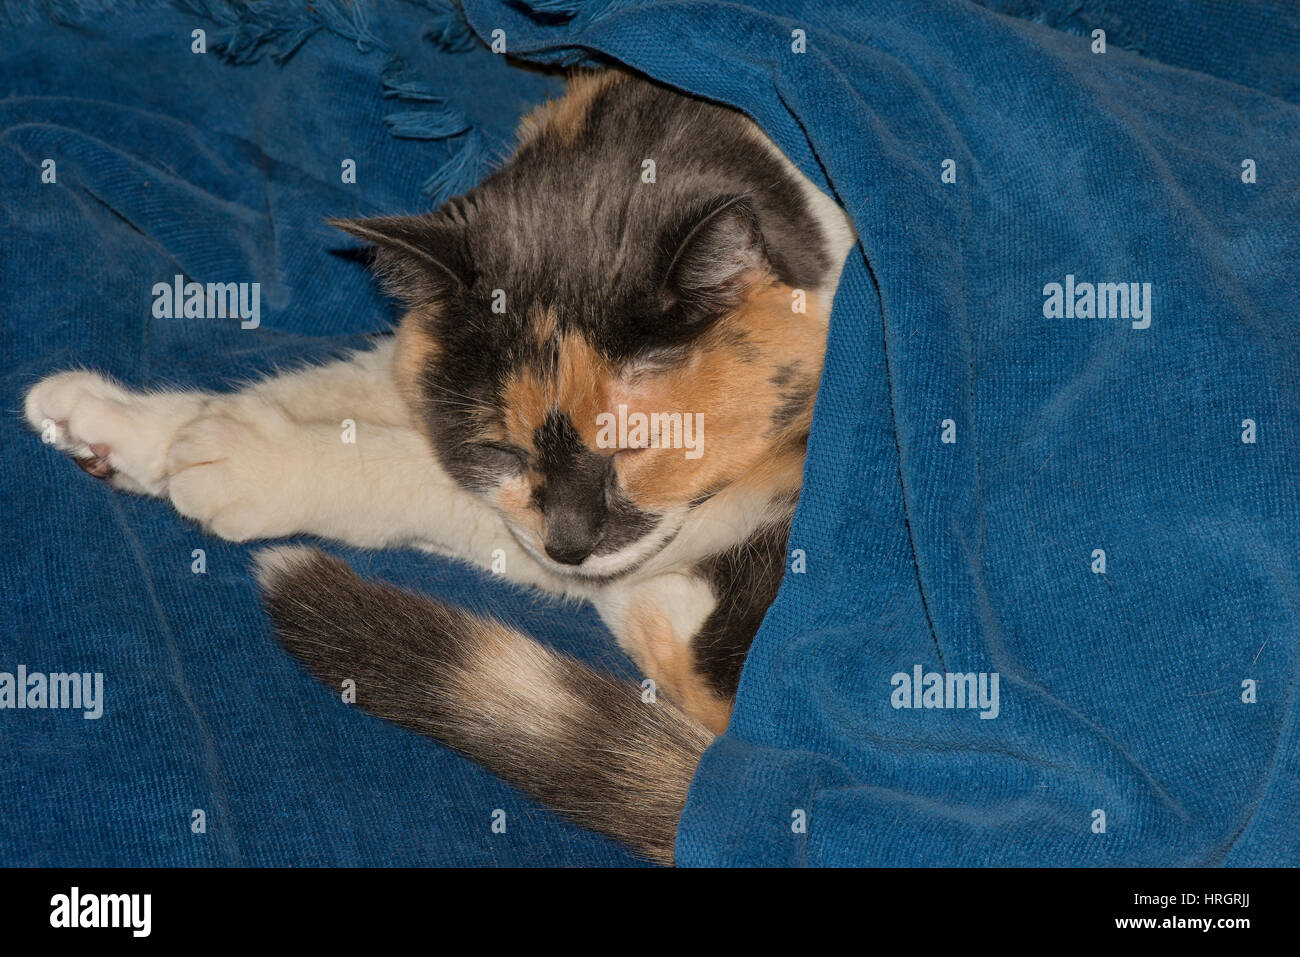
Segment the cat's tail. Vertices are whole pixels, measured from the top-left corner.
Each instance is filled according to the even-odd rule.
[[[713,735],[664,699],[645,703],[638,686],[601,674],[503,625],[384,584],[362,580],[344,563],[308,547],[276,547],[258,552],[257,567],[265,605],[285,646],[316,678],[337,689],[352,678],[358,704],[380,717],[443,742],[578,823],[607,834],[660,863],[672,863],[676,828],[696,766]]]

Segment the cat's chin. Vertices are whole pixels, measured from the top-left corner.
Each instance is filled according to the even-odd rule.
[[[644,566],[649,560],[657,555],[675,539],[680,529],[679,525],[660,526],[653,536],[641,540],[629,547],[608,555],[593,555],[576,565],[560,563],[552,559],[515,529],[506,523],[508,529],[519,545],[542,567],[553,574],[566,578],[594,584],[605,583],[626,577]]]

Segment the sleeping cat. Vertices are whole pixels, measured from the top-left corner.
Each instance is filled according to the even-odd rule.
[[[525,118],[514,155],[476,188],[429,214],[336,222],[373,246],[375,269],[407,310],[388,342],[339,362],[276,376],[235,393],[131,392],[92,372],[66,372],[40,381],[25,398],[28,422],[90,473],[118,488],[165,498],[212,533],[236,542],[308,533],[364,547],[417,546],[493,568],[516,582],[590,602],[658,693],[596,672],[495,621],[356,576],[344,563],[310,548],[274,546],[255,556],[265,603],[283,644],[309,671],[334,688],[353,678],[359,704],[376,715],[438,739],[581,824],[600,830],[658,862],[671,863],[677,825],[698,758],[728,722],[744,656],[782,577],[834,292],[853,237],[851,223],[745,116],[616,70],[576,75],[565,96]],[[678,422],[696,427],[694,451],[680,447]],[[340,441],[343,419],[356,422],[356,443]]]

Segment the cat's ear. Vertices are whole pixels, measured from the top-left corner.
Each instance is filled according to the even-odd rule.
[[[391,293],[410,306],[421,305],[470,286],[473,281],[464,262],[462,237],[458,228],[428,216],[381,216],[362,219],[329,219],[331,225],[372,244],[374,251],[372,265]]]
[[[710,205],[703,213],[689,222],[669,262],[662,290],[664,309],[680,309],[687,318],[696,319],[724,312],[741,304],[747,289],[769,271],[770,266],[758,218],[751,202],[742,196],[724,198]]]

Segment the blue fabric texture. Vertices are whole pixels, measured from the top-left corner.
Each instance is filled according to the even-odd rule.
[[[744,109],[851,213],[860,236],[837,297],[787,578],[748,659],[731,728],[704,757],[678,837],[682,864],[1280,864],[1300,861],[1297,653],[1300,634],[1300,394],[1300,125],[1297,14],[1257,3],[811,2],[465,1],[468,28],[448,4],[82,2],[0,6],[0,148],[5,419],[0,425],[6,544],[0,579],[4,670],[104,672],[105,714],[0,710],[0,864],[629,864],[631,857],[605,840],[565,824],[446,749],[360,714],[306,677],[277,647],[257,602],[244,548],[208,538],[161,503],[126,497],[90,480],[26,432],[15,411],[37,377],[79,363],[138,386],[217,385],[361,343],[395,316],[324,216],[423,209],[481,176],[520,113],[560,84],[483,49],[498,29],[510,54],[553,64],[617,60],[667,84]],[[361,570],[482,610],[606,667],[626,667],[591,611],[554,607],[459,566],[407,552],[343,553]],[[178,273],[202,281],[261,281],[262,325],[150,317],[150,289]],[[896,680],[924,672],[999,675],[998,710],[897,707]],[[1047,314],[1047,284],[1149,283],[1147,319]],[[208,54],[191,53],[193,29],[207,30]],[[346,158],[357,160],[356,184],[340,180]],[[42,183],[43,160],[56,160],[57,182]]]

